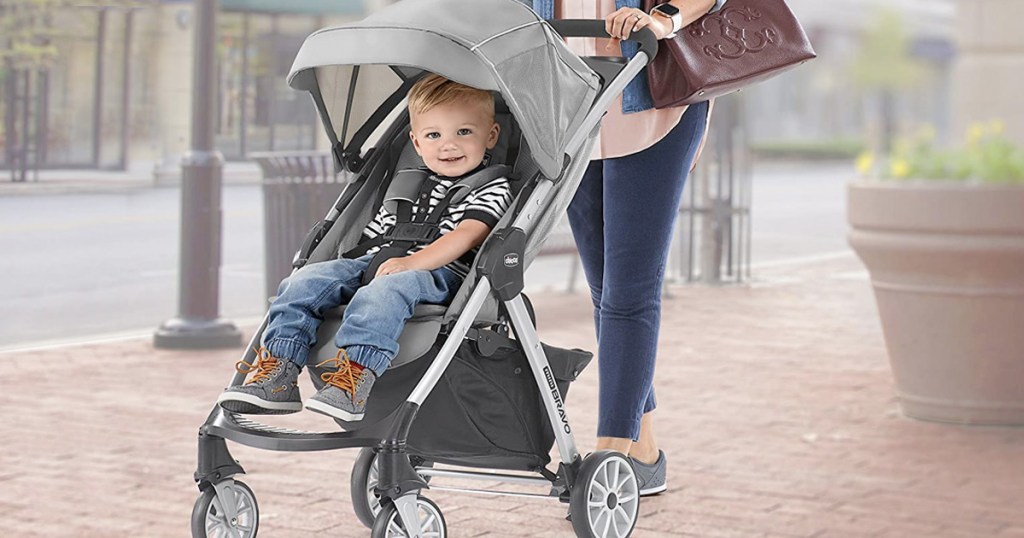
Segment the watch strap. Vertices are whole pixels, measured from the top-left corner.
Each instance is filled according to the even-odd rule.
[[[676,14],[671,15],[659,9],[662,5],[669,4],[667,2],[658,5],[651,9],[652,16],[656,11],[662,16],[667,18],[671,21],[672,27],[670,33],[665,36],[664,39],[670,39],[676,36],[681,29],[682,25],[682,16],[676,7]]]

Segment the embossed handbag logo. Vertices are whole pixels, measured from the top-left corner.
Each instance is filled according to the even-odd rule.
[[[717,15],[704,17],[700,25],[690,25],[689,34],[695,38],[703,38],[715,34],[725,42],[705,46],[703,52],[719,60],[726,59],[738,59],[748,52],[753,53],[762,51],[770,44],[778,44],[780,34],[773,28],[766,26],[756,29],[763,17],[760,11],[749,6],[737,8],[724,7]]]

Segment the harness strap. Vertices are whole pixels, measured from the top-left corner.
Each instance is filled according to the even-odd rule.
[[[503,177],[508,177],[511,173],[511,167],[507,165],[496,165],[488,167],[461,180],[452,187],[449,192],[457,190],[457,194],[451,199],[451,203],[456,204],[460,203],[469,193],[496,179]]]
[[[394,204],[390,211],[396,214],[397,222],[410,222],[413,216],[412,214],[413,202],[417,198],[413,193],[418,191],[428,177],[427,173],[420,169],[404,169],[396,172],[384,196],[383,204]],[[387,234],[381,234],[375,237],[362,241],[351,249],[343,253],[342,257],[352,259],[360,257],[373,248],[378,247],[391,240]]]
[[[375,253],[368,266],[364,271],[361,280],[361,285],[367,285],[373,280],[380,265],[389,259],[406,255],[409,249],[417,245],[434,241],[440,234],[437,224],[452,194],[450,189],[444,199],[435,206],[435,211],[431,212],[429,208],[431,195],[438,182],[426,174],[419,186],[418,204],[414,212],[414,203],[405,198],[396,200],[396,223],[387,233],[380,236],[382,244],[391,242]]]
[[[372,248],[389,243],[375,254],[363,275],[361,284],[365,285],[372,281],[379,265],[388,259],[404,255],[416,245],[430,243],[440,236],[439,223],[449,207],[464,200],[469,193],[498,178],[508,176],[511,168],[505,165],[496,165],[485,168],[462,179],[450,187],[445,196],[436,206],[430,208],[430,196],[438,182],[425,169],[399,171],[395,175],[385,197],[384,203],[395,203],[396,223],[388,232],[362,242],[343,256],[351,258],[362,256]],[[410,195],[414,192],[419,194],[414,198]]]
[[[445,196],[433,209],[428,215],[424,215],[426,213],[425,208],[421,206],[420,214],[424,216],[422,221],[428,223],[435,224],[439,223],[444,213],[453,202],[454,197],[458,194],[458,190],[454,186],[448,190]]]

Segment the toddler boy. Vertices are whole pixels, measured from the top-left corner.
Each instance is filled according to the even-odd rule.
[[[306,402],[305,408],[350,422],[363,419],[367,397],[376,379],[384,373],[398,352],[398,338],[418,303],[446,304],[463,281],[457,273],[447,266],[481,244],[510,204],[512,195],[506,178],[497,178],[475,189],[458,202],[447,206],[438,223],[440,236],[428,244],[415,246],[372,267],[373,256],[390,243],[375,246],[356,259],[343,258],[306,265],[281,282],[276,300],[272,304],[256,362],[252,366],[240,361],[238,369],[254,374],[245,384],[227,388],[217,400],[223,408],[237,413],[282,414],[302,410],[297,378],[316,339],[317,330],[325,312],[347,302],[341,327],[336,334],[337,356],[316,366],[334,368],[321,376],[326,385]],[[494,119],[494,100],[490,92],[469,87],[432,74],[424,77],[409,90],[408,105],[412,129],[409,137],[431,173],[426,179],[429,196],[417,198],[412,207],[415,216],[424,202],[435,209],[460,180],[484,168],[485,152],[495,146],[500,128]],[[398,217],[385,203],[363,232],[364,241],[384,236],[394,227]],[[364,273],[369,270],[374,278],[363,286]]]

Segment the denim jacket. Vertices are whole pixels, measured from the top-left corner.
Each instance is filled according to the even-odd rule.
[[[622,112],[625,114],[643,111],[653,108],[653,100],[650,94],[645,68],[624,88],[622,98]],[[554,19],[554,0],[531,0],[519,0],[533,8],[536,13],[546,20]],[[621,41],[622,56],[631,60],[639,50],[639,44],[633,41]],[[641,0],[615,0],[616,10],[624,7],[635,8],[641,8]],[[717,0],[711,11],[717,11],[725,4],[726,0]]]

